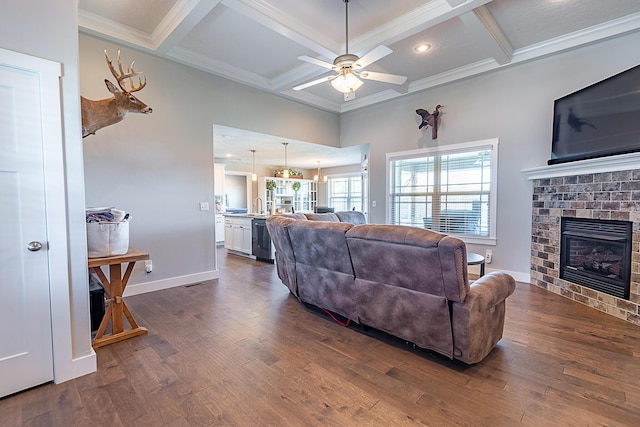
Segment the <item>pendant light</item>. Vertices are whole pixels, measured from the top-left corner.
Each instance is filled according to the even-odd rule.
[[[322,182],[326,183],[328,178],[329,177],[325,176],[323,177],[321,174],[320,165],[320,161],[317,161],[318,165],[317,169],[317,173],[314,177],[314,182],[318,183],[321,182]]]
[[[289,171],[287,163],[287,150],[288,142],[283,142],[282,144],[284,145],[285,149],[285,161],[283,174],[283,178],[288,179],[289,177]]]
[[[253,182],[256,182],[257,180],[257,175],[255,171],[255,154],[256,150],[254,149],[249,150],[252,152],[252,163],[253,161],[252,169],[252,173],[251,178]]]

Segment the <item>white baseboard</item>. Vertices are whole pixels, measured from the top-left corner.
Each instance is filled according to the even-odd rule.
[[[155,281],[132,284],[127,286],[123,296],[126,297],[169,288],[185,285],[202,281],[216,279],[220,278],[218,269],[204,272],[181,276],[174,277]]]

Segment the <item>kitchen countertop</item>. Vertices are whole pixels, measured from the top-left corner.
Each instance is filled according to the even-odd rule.
[[[256,218],[265,219],[269,216],[262,214],[249,213],[239,214],[235,214],[223,213],[222,215],[226,217],[247,218]]]

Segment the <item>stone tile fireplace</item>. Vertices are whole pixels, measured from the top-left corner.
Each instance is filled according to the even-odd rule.
[[[532,211],[531,284],[640,326],[640,168],[640,155],[635,154],[588,160],[526,170],[522,172],[532,183],[533,190]],[[622,253],[617,248],[619,244],[605,245],[593,245],[589,248],[579,247],[587,242],[583,237],[597,234],[596,220],[604,220],[605,228],[612,224],[622,225],[629,224],[630,248],[629,265],[625,267]],[[586,225],[574,238],[574,251],[587,255],[570,259],[568,254],[564,252],[565,262],[576,264],[562,270],[561,248],[563,239],[562,224],[570,218],[587,220]],[[607,290],[608,275],[612,279],[617,277],[629,287],[621,295]],[[590,286],[590,278],[604,277],[605,286]],[[628,267],[628,277],[623,277],[617,269]],[[581,280],[574,277],[575,272],[583,273],[588,279]]]

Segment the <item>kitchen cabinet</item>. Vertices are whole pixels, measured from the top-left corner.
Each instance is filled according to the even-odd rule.
[[[252,222],[251,224],[252,218],[248,217],[242,217],[224,216],[224,247],[228,250],[248,255],[252,255]]]
[[[287,179],[276,177],[262,177],[259,183],[259,194],[264,197],[266,212],[270,212],[273,205],[273,213],[277,214],[297,212],[313,212],[317,204],[317,183],[312,180],[291,178]],[[271,190],[267,189],[267,181],[272,181],[276,183],[275,189]],[[293,189],[299,186],[298,190]]]

